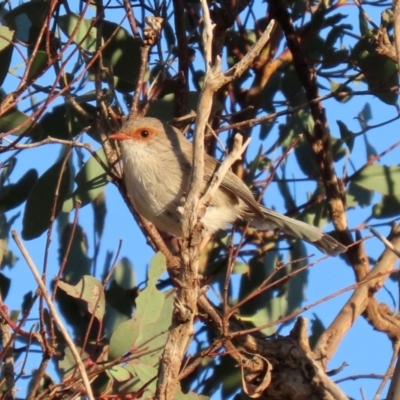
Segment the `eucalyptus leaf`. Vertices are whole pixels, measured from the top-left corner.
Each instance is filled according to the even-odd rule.
[[[41,137],[43,131],[41,125],[33,121],[28,115],[20,111],[15,107],[4,113],[0,118],[0,132],[4,132],[4,133],[12,131],[12,135],[20,135],[28,131],[29,136],[33,138],[37,137]]]
[[[12,56],[14,46],[13,45],[14,31],[5,26],[0,26],[0,86],[2,85],[8,73],[9,68]]]
[[[23,221],[22,237],[26,240],[30,240],[40,236],[48,228],[53,217],[55,218],[61,210],[63,202],[69,190],[70,184],[70,169],[69,164],[61,159],[51,166],[37,181],[33,187],[27,199],[24,212]],[[57,191],[58,181],[60,180],[60,184]]]
[[[38,178],[38,172],[34,169],[30,169],[21,177],[17,183],[13,184],[6,185],[1,188],[0,195],[0,211],[8,211],[18,206],[24,202],[27,198],[30,192],[34,186]]]
[[[400,195],[400,166],[388,166],[375,164],[368,166],[352,177],[351,181],[364,188],[372,191],[376,191],[385,195]]]
[[[77,184],[76,190],[67,197],[63,205],[62,211],[67,212],[71,211],[75,206],[77,201],[81,202],[81,207],[85,206],[96,199],[103,191],[105,186],[108,182],[107,173],[94,156],[92,156],[81,169],[76,176],[75,181]],[[100,148],[96,153],[98,158],[106,165],[108,165],[107,159],[103,148]]]

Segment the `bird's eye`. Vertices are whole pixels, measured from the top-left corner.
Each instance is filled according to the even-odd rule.
[[[141,134],[142,138],[143,136],[144,138],[149,136],[149,132],[146,130],[142,130],[140,134]]]

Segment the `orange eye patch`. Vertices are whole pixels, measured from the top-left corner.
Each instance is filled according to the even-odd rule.
[[[152,137],[156,134],[156,130],[154,128],[148,127],[140,127],[132,130],[122,132],[118,132],[110,135],[109,137],[110,139],[122,141],[127,140],[143,141],[147,140]]]

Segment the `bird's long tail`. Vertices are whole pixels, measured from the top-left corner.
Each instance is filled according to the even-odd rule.
[[[324,253],[330,255],[334,256],[344,252],[348,249],[345,246],[329,235],[324,233],[319,229],[304,222],[285,216],[265,207],[260,206],[265,218],[263,221],[256,219],[252,223],[256,228],[261,230],[274,229],[279,229],[293,237],[301,239],[314,245]]]

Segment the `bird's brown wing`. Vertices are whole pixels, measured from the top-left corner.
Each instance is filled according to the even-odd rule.
[[[250,211],[253,213],[259,218],[263,219],[264,217],[259,205],[253,196],[249,188],[232,172],[228,171],[223,180],[220,186],[221,189],[225,190],[228,194],[239,198],[248,206]],[[209,182],[218,168],[219,164],[214,158],[206,154],[205,155],[205,165],[204,180]]]

